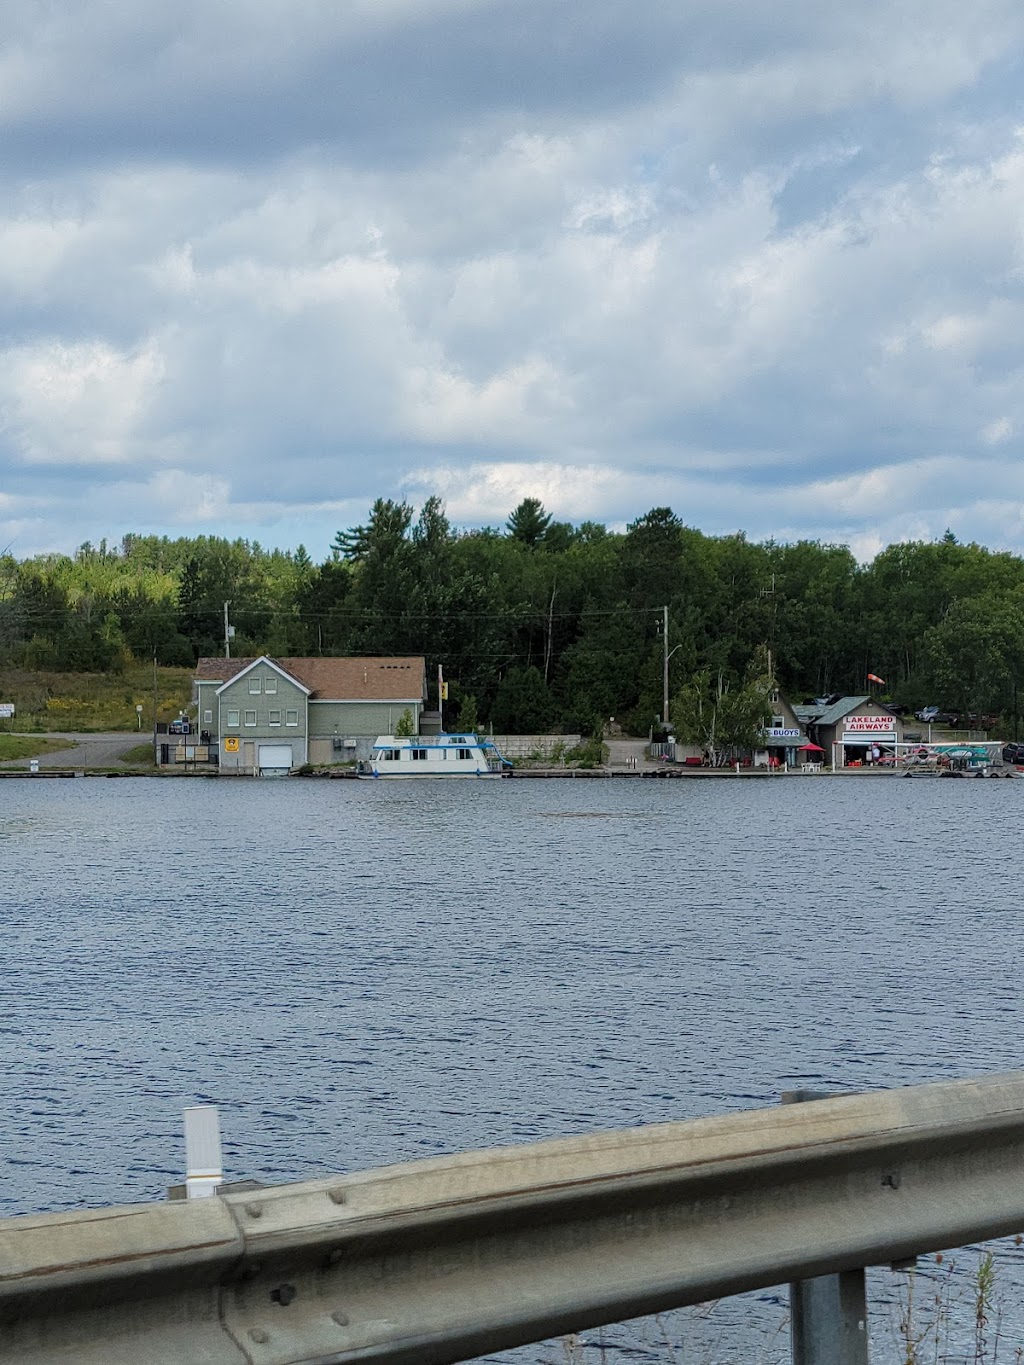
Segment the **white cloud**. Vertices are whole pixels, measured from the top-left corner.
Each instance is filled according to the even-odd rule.
[[[2,429],[19,454],[28,464],[125,464],[139,457],[138,434],[154,389],[159,385],[163,370],[161,354],[154,343],[129,354],[119,353],[103,342],[69,345],[54,342],[44,345],[15,349],[0,353],[0,408]]]
[[[1024,13],[1006,0],[825,7],[803,0],[769,12],[744,0],[633,7],[597,0],[586,10],[492,0],[376,0],[182,4],[172,14],[143,0],[87,1],[68,12],[13,0],[0,53],[8,136],[0,214],[0,460],[8,496],[39,499],[56,545],[166,525],[253,534],[255,528],[334,528],[380,493],[446,491],[456,521],[502,521],[522,496],[540,496],[558,516],[624,522],[661,503],[708,529],[847,538],[861,549],[902,528],[981,534],[1024,547],[1021,518],[978,500],[981,485],[1021,499],[1013,439],[1024,420],[1024,378],[1016,342],[1024,323],[1023,142],[1000,111],[1013,91]],[[76,497],[61,498],[59,479],[76,469]]]
[[[538,497],[558,519],[615,520],[618,509],[636,499],[657,498],[660,482],[650,476],[638,476],[593,465],[519,461],[508,461],[488,465],[474,464],[464,468],[433,466],[412,470],[403,481],[403,489],[410,497],[422,498],[436,491],[445,499],[449,514],[456,524],[474,525],[503,523],[513,509],[526,497]]]

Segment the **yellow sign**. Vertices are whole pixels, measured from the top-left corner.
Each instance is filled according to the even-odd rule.
[[[235,753],[239,752],[239,741],[238,737],[226,737],[224,741],[224,747],[226,752]]]

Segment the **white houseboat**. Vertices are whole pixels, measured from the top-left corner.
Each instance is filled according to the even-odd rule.
[[[360,762],[358,772],[360,778],[406,779],[413,778],[499,778],[511,775],[511,763],[503,757],[492,739],[474,734],[442,734],[437,735],[402,737],[390,735],[378,736],[373,747],[371,758]]]

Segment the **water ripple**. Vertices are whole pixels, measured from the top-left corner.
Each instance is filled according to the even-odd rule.
[[[0,783],[0,918],[4,969],[0,976],[0,1073],[7,1113],[0,1141],[0,1214],[157,1198],[182,1171],[181,1106],[201,1100],[219,1103],[232,1177],[290,1180],[467,1148],[772,1104],[795,1084],[862,1090],[1017,1067],[1017,891],[1003,870],[1019,837],[1024,784],[871,782],[607,783],[597,804],[587,783],[434,784],[125,782]],[[635,1336],[616,1358],[658,1359]]]

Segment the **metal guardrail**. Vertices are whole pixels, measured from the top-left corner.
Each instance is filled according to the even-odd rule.
[[[396,1365],[440,1365],[583,1328],[696,1303],[719,1296],[879,1264],[1024,1229],[1024,1072],[841,1098],[474,1153],[203,1200],[21,1217],[0,1221],[0,1360],[27,1365],[243,1365],[338,1365],[368,1361]]]

